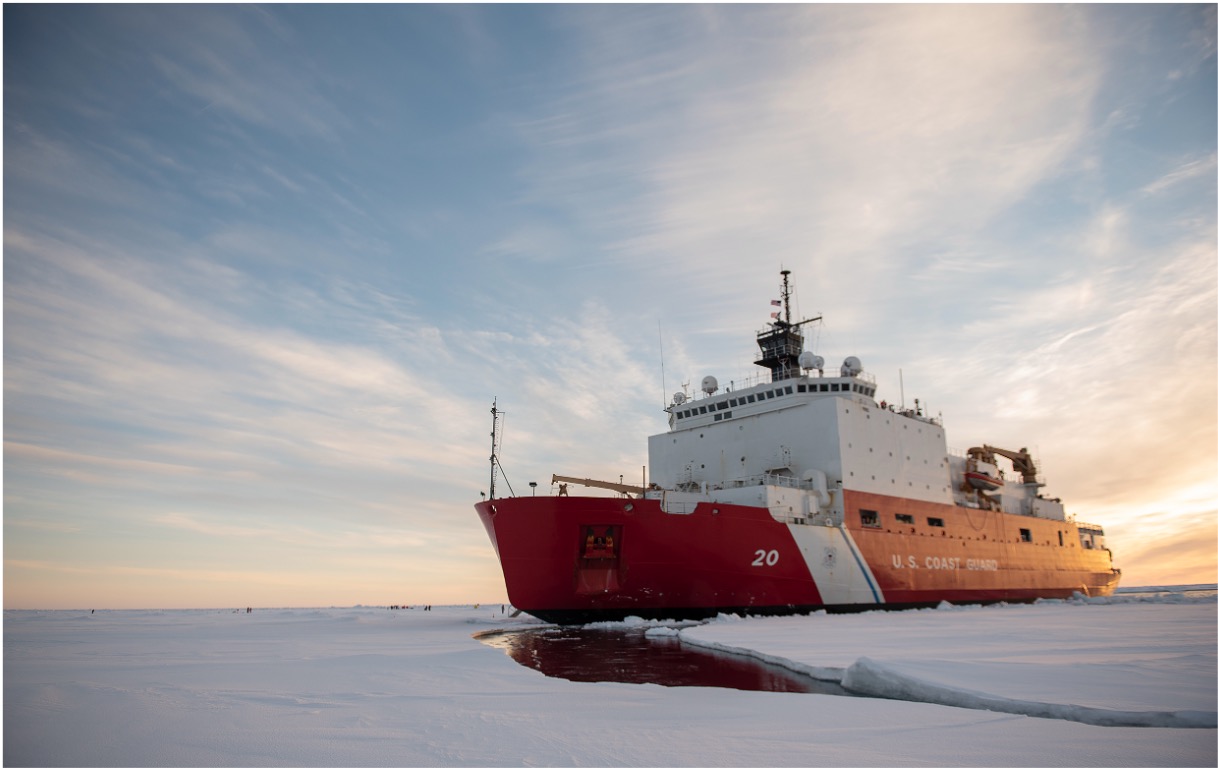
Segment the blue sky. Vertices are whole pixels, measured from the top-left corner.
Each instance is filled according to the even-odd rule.
[[[951,446],[1029,446],[1041,460],[1047,482],[1079,519],[1104,523],[1127,584],[1215,581],[1218,512],[1215,6],[6,6],[4,10],[4,566],[5,607],[197,607],[501,601],[505,594],[493,551],[471,507],[487,484],[491,399],[507,413],[501,459],[517,493],[555,473],[617,479],[641,476],[647,435],[665,430],[664,395],[712,373],[723,383],[745,379],[783,267],[794,270],[796,310],[826,317],[811,343],[830,362],[858,354],[888,400],[920,398],[945,420]]]

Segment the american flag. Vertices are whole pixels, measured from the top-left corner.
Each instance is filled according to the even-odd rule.
[[[772,300],[771,303],[772,306],[776,306],[781,307],[781,302],[778,300]]]

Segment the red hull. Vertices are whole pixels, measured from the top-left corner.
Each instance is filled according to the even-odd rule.
[[[967,603],[1066,598],[1077,592],[1092,595],[1111,595],[1119,578],[1108,551],[1083,548],[1074,523],[1050,520],[846,491],[844,528],[777,522],[767,509],[705,502],[688,514],[667,514],[656,500],[580,497],[524,497],[486,501],[475,506],[499,556],[511,603],[524,611],[551,622],[581,622],[637,616],[649,618],[701,618],[724,612],[771,614],[935,605],[940,602]],[[878,513],[879,526],[865,526],[861,510]],[[897,512],[919,523],[897,523]],[[928,520],[942,521],[942,526],[926,526]]]

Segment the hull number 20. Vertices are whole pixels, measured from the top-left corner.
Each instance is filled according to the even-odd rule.
[[[777,562],[779,558],[779,554],[777,550],[771,549],[772,550],[757,549],[755,552],[755,557],[752,562],[752,566],[774,566]]]

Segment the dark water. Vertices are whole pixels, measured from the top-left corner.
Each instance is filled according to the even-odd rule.
[[[729,688],[743,690],[851,695],[835,683],[822,681],[750,658],[705,650],[682,644],[677,638],[668,636],[647,637],[643,629],[611,630],[577,627],[548,627],[539,629],[484,634],[477,638],[484,643],[503,650],[517,662],[552,677],[584,682],[649,683],[672,687],[692,686]]]

